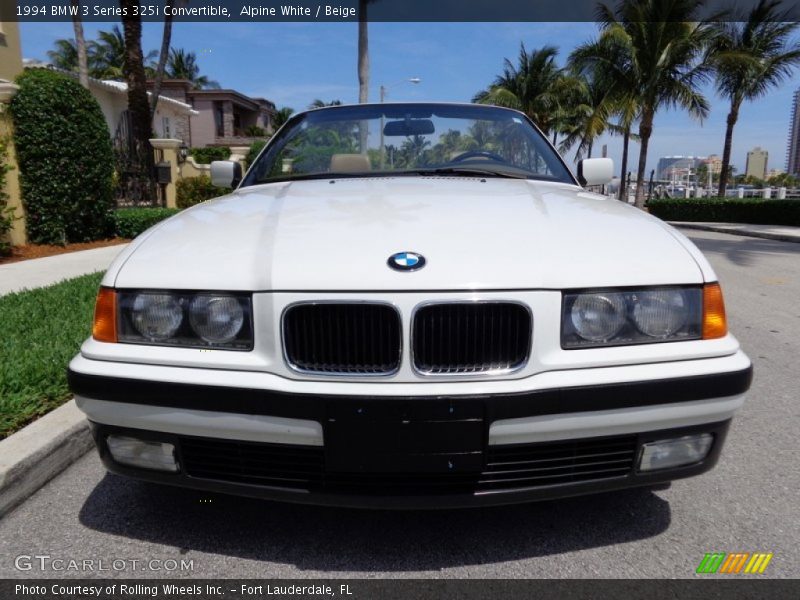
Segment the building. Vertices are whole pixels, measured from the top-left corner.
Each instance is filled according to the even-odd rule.
[[[768,160],[768,152],[759,147],[756,147],[747,153],[745,175],[748,177],[753,177],[762,180],[766,179]]]
[[[705,158],[689,156],[672,156],[660,158],[657,167],[656,175],[657,179],[666,181],[675,182],[685,181],[694,177],[697,169],[705,160]]]
[[[18,23],[13,21],[15,8],[15,3],[0,2],[0,138],[6,141],[5,153],[0,158],[0,163],[9,168],[4,177],[5,184],[0,191],[4,195],[5,205],[0,204],[0,209],[8,209],[13,216],[10,230],[5,235],[7,240],[12,245],[21,245],[27,241],[24,209],[22,204],[19,180],[19,170],[16,160],[16,152],[13,140],[13,125],[8,106],[17,91],[17,86],[12,82],[23,69],[20,39]]]
[[[7,22],[0,21],[0,79],[9,82],[13,82],[15,78],[22,70],[22,61],[20,47],[20,40],[18,23],[9,21]],[[7,6],[8,10],[13,10],[14,6]],[[6,18],[11,18],[12,15],[6,15]]]
[[[715,175],[720,174],[722,169],[722,159],[718,155],[712,154],[702,161],[707,167],[709,172]]]
[[[191,118],[188,145],[193,147],[249,145],[252,141],[263,137],[259,130],[268,133],[272,133],[272,121],[275,110],[275,104],[263,98],[252,98],[234,90],[226,89],[212,89],[206,90],[194,89],[188,80],[168,80],[162,83],[161,95],[191,106],[195,112]],[[152,88],[152,82],[148,82],[148,86]]]
[[[791,113],[787,154],[786,172],[793,175],[800,175],[800,87],[794,94]]]

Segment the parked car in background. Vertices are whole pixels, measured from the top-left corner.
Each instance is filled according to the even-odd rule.
[[[482,105],[430,104],[382,104],[328,107],[295,115],[271,140],[244,176],[236,163],[212,163],[214,184],[235,187],[229,195],[195,206],[145,232],[124,251],[106,273],[98,296],[93,335],[70,364],[69,379],[79,406],[91,421],[100,456],[112,472],[167,484],[296,502],[372,507],[447,507],[510,503],[659,484],[708,471],[718,460],[732,416],[742,406],[751,378],[751,363],[727,328],[721,288],[709,263],[689,240],[667,224],[631,206],[584,189],[611,181],[610,159],[588,159],[580,162],[576,179],[540,131],[520,112]]]

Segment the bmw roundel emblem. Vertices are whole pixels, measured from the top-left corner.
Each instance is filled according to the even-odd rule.
[[[387,262],[388,266],[399,271],[414,271],[420,269],[425,266],[426,262],[425,257],[417,253],[411,252],[400,252],[390,256]]]

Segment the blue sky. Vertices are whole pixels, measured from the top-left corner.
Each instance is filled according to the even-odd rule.
[[[356,70],[357,24],[349,23],[175,23],[172,45],[197,52],[202,72],[225,87],[273,100],[277,105],[302,109],[314,99],[357,101],[358,87]],[[530,49],[548,44],[558,46],[563,60],[575,45],[592,38],[597,30],[593,23],[370,23],[371,100],[378,100],[378,86],[395,84],[389,90],[388,99],[400,101],[469,101],[473,94],[490,83],[506,57],[515,60],[521,41]],[[743,173],[747,151],[757,145],[769,151],[769,168],[784,168],[792,94],[800,85],[800,73],[796,72],[792,80],[771,92],[768,97],[743,107],[734,136],[732,163]],[[661,112],[657,117],[648,155],[648,170],[655,167],[659,156],[721,154],[728,106],[726,101],[717,97],[710,85],[705,90],[713,106],[710,116],[701,124],[680,112]],[[44,60],[55,39],[72,36],[72,23],[21,23],[23,56]],[[147,50],[160,47],[162,24],[145,23],[142,46]],[[609,154],[617,164],[621,155],[621,139],[605,136],[595,146],[597,156],[601,145],[608,144]],[[94,38],[98,29],[110,29],[113,23],[85,23],[86,39]],[[633,143],[630,169],[634,171],[639,147]],[[416,85],[401,80],[417,76],[423,81]]]

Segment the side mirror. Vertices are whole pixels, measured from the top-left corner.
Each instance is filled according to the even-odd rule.
[[[213,161],[211,164],[211,180],[213,185],[219,187],[227,187],[234,188],[238,185],[242,178],[242,169],[240,163],[233,161]]]
[[[582,186],[604,185],[610,183],[613,177],[613,161],[609,158],[591,158],[579,161],[578,166],[578,179]]]

